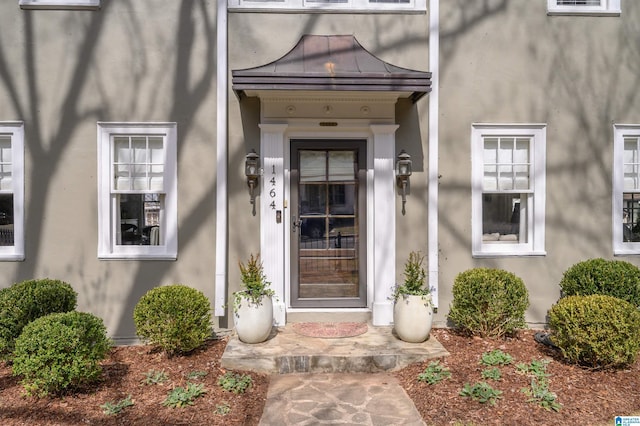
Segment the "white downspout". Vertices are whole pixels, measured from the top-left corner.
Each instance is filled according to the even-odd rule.
[[[438,196],[439,174],[438,166],[439,130],[439,24],[439,0],[430,0],[429,7],[429,67],[432,74],[431,79],[432,84],[429,96],[429,116],[428,165],[429,169],[428,176],[428,282],[430,287],[434,288],[433,299],[436,309],[439,303],[438,292],[438,267],[439,261],[438,226],[439,222],[438,215]]]
[[[227,129],[228,103],[228,75],[227,68],[228,64],[227,17],[227,0],[219,0],[217,12],[217,104],[216,131],[216,144],[217,150],[216,165],[216,239],[215,254],[216,258],[215,271],[215,288],[214,315],[220,317],[225,315],[227,270],[228,210],[227,177],[228,150],[227,143],[228,134]]]

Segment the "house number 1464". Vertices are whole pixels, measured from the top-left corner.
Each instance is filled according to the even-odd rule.
[[[275,175],[276,175],[275,165],[272,165],[272,176],[270,180],[268,181],[270,182],[272,187],[269,192],[270,197],[273,199],[276,197],[277,193],[275,188],[276,186],[276,179]],[[270,204],[271,209],[275,211],[276,207],[275,200],[272,200]]]

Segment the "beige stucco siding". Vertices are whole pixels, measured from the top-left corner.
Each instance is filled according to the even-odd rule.
[[[3,4],[0,13],[0,120],[23,120],[25,131],[26,260],[22,262],[0,262],[1,287],[24,279],[47,277],[62,279],[72,284],[79,296],[78,309],[91,312],[103,318],[112,336],[127,340],[135,335],[132,318],[133,306],[146,291],[157,285],[181,283],[200,289],[213,301],[215,266],[216,80],[215,36],[216,1],[180,2],[167,0],[148,2],[104,2],[100,11],[22,11],[14,1]],[[98,121],[143,122],[177,122],[178,140],[178,206],[179,248],[177,261],[106,261],[97,259],[97,157],[96,125]]]
[[[460,2],[441,2],[440,174],[440,189],[441,307],[451,303],[451,285],[456,275],[464,269],[476,266],[500,267],[511,271],[523,278],[529,290],[531,305],[526,318],[534,324],[544,323],[547,310],[559,297],[559,282],[564,271],[576,262],[595,257],[613,258],[611,230],[613,123],[640,123],[640,100],[637,94],[637,71],[640,65],[638,21],[640,6],[632,1],[623,1],[621,17],[546,16],[545,2],[509,1],[482,10],[480,1],[473,2],[475,13],[464,14]],[[471,246],[470,130],[472,123],[547,123],[546,257],[474,259],[470,256]],[[639,265],[637,256],[620,258]]]

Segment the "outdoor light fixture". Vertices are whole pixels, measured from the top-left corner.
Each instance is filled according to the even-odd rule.
[[[411,164],[412,164],[410,155],[404,150],[400,150],[402,151],[399,153],[396,165],[396,169],[397,185],[401,188],[402,200],[402,213],[404,216],[406,212],[405,208],[406,200],[406,191],[410,176],[412,172],[411,168]]]
[[[252,203],[252,213],[254,217],[256,215],[255,198],[255,190],[258,184],[259,176],[259,156],[253,149],[245,156],[245,173],[247,180],[247,184],[249,188],[250,200],[251,205]]]

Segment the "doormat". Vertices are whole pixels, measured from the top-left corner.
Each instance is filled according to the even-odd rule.
[[[323,322],[305,322],[303,323],[293,323],[292,328],[298,334],[309,337],[320,338],[342,338],[358,336],[365,333],[368,329],[366,323],[354,322],[331,322],[327,323]]]

